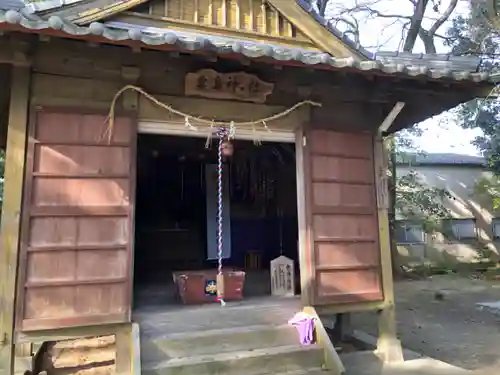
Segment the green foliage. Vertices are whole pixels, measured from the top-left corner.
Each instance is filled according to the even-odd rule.
[[[399,214],[406,221],[422,224],[425,232],[430,233],[440,230],[442,226],[443,220],[450,218],[451,214],[444,204],[446,199],[453,199],[451,195],[447,190],[430,186],[419,176],[415,169],[410,169],[417,154],[425,154],[415,146],[413,139],[421,135],[421,130],[416,126],[412,128],[398,133],[391,144],[392,160],[390,168],[391,174],[395,172],[394,164],[396,161],[405,163],[410,166],[409,172],[405,175],[399,176],[395,175],[391,175],[392,183],[395,187],[393,194],[394,205],[393,210]]]
[[[415,170],[410,170],[408,174],[397,178],[395,207],[397,211],[406,221],[422,223],[425,232],[430,233],[440,229],[444,219],[450,218],[450,211],[445,207],[444,202],[447,199],[452,199],[451,194],[445,189],[428,186],[419,176]]]
[[[451,47],[453,55],[473,55],[481,58],[480,70],[492,73],[500,70],[500,30],[493,27],[486,15],[486,0],[470,0],[469,12],[464,15],[460,15],[453,19],[452,26],[447,32],[445,44]],[[484,134],[475,138],[474,143],[487,159],[493,171],[500,176],[500,101],[495,97],[497,93],[493,92],[485,99],[475,99],[456,108],[455,115],[456,122],[464,128],[480,128]]]
[[[484,178],[480,180],[476,183],[475,190],[476,194],[484,197],[490,200],[494,209],[500,209],[500,177],[496,175],[492,176],[494,177],[488,178]]]

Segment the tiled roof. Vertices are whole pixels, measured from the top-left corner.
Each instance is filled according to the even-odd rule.
[[[13,9],[14,10],[20,10],[24,8],[26,6],[25,5],[22,1],[18,0],[0,0],[0,10],[4,10],[4,11]]]
[[[365,72],[378,72],[386,74],[413,76],[425,76],[432,79],[463,80],[478,82],[489,80],[489,75],[484,72],[476,72],[477,59],[468,57],[451,57],[447,55],[431,55],[391,53],[384,52],[373,55],[371,60],[356,61],[352,58],[337,58],[327,53],[311,51],[277,45],[264,44],[241,39],[191,33],[174,30],[154,28],[117,22],[92,23],[88,26],[79,26],[57,16],[52,16],[45,20],[36,15],[16,10],[0,11],[0,24],[5,23],[13,25],[19,25],[30,30],[40,30],[47,29],[60,30],[67,34],[77,36],[100,36],[111,41],[122,41],[131,40],[154,46],[163,45],[170,45],[186,51],[197,51],[204,50],[211,51],[221,54],[240,54],[250,58],[271,58],[278,61],[295,61],[309,66],[324,65],[336,68],[354,69]]]
[[[410,154],[398,155],[397,162],[400,165],[467,165],[486,166],[486,161],[484,157],[478,156],[460,154],[450,153],[427,153],[423,154],[415,153],[408,153]]]

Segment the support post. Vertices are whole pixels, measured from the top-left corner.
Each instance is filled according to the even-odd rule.
[[[132,362],[134,358],[133,350],[134,348],[133,341],[132,328],[131,324],[125,324],[116,330],[115,337],[116,352],[115,365],[115,371],[116,375],[131,375],[133,370]]]
[[[24,171],[26,155],[26,146],[29,104],[31,72],[28,64],[20,64],[12,67],[10,90],[11,90],[9,112],[6,154],[5,153],[4,194],[0,232],[0,366],[0,375],[12,375],[14,370],[14,333],[15,311],[16,281],[18,264],[21,211],[22,203]]]
[[[380,250],[382,274],[382,281],[384,297],[383,309],[379,311],[378,322],[379,338],[377,344],[377,351],[381,358],[385,362],[394,362],[403,360],[403,356],[401,344],[397,337],[396,317],[395,313],[394,292],[393,276],[391,260],[391,245],[389,225],[389,217],[388,213],[389,209],[388,182],[388,163],[387,144],[379,131],[374,140],[374,148],[376,179],[376,187]]]
[[[134,342],[135,342],[136,331],[131,324],[124,324],[115,333],[116,352],[115,367],[115,373],[118,375],[131,375],[137,368],[135,348]],[[122,109],[128,112],[137,114],[139,110],[139,97],[137,92],[130,90],[124,93],[122,100]],[[122,66],[121,76],[126,84],[135,84],[140,76],[140,69],[135,66]],[[129,291],[130,295],[129,299],[131,304],[131,298],[133,286],[131,282]],[[132,178],[135,180],[135,164],[133,169],[131,169]],[[134,231],[132,223],[129,231]],[[133,280],[133,275],[131,275],[131,280]],[[135,128],[131,131],[137,131]],[[135,151],[133,156],[135,158]]]
[[[297,128],[295,134],[296,168],[296,181],[298,229],[298,243],[301,295],[301,301],[304,306],[312,306],[314,303],[314,293],[313,289],[310,251],[312,247],[311,231],[308,225],[308,203],[306,187],[306,182],[310,177],[310,172],[306,165],[309,161],[308,157],[306,131],[305,128],[309,126],[310,112],[304,114],[304,120]]]

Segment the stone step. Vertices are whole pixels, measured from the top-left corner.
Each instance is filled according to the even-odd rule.
[[[268,348],[298,344],[299,340],[298,332],[295,328],[288,325],[273,326],[271,325],[254,326],[231,328],[165,335],[161,335],[151,338],[141,337],[141,344],[142,362],[163,361],[174,358],[222,353],[255,349],[266,347]]]
[[[15,358],[14,371],[15,375],[23,375],[27,370],[31,370],[32,362],[32,357],[17,357]]]
[[[210,355],[175,358],[163,362],[143,364],[142,369],[142,375],[258,375],[284,373],[294,371],[306,371],[310,369],[316,369],[323,364],[323,350],[315,345],[305,347],[298,345],[276,347]]]

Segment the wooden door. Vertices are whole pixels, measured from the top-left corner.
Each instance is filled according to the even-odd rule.
[[[328,130],[313,129],[306,132],[306,145],[304,149],[306,205],[306,217],[308,232],[308,255],[311,284],[309,291],[314,304],[355,303],[382,300],[383,296],[382,289],[376,199],[373,137],[369,134],[357,134],[341,133]]]
[[[116,118],[111,141],[104,133],[108,125],[103,115],[37,110],[31,119],[24,193],[21,254],[18,288],[17,318],[16,323],[17,329],[25,331],[130,321],[132,284],[133,232],[133,205],[135,198],[135,161],[136,135],[133,118],[122,117]]]

